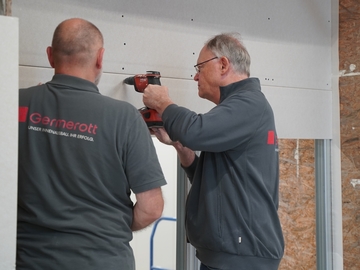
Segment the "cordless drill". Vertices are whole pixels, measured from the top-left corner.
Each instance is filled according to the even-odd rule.
[[[135,91],[142,93],[143,93],[144,89],[150,84],[157,85],[161,85],[160,80],[160,76],[161,78],[160,72],[156,71],[147,71],[146,74],[140,74],[130,77],[126,78],[123,83],[130,85],[134,85]],[[159,114],[153,109],[146,107],[145,107],[138,109],[141,114],[144,120],[149,128],[154,127],[162,127],[163,123],[161,118]]]

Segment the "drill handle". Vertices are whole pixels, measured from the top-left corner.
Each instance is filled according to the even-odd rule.
[[[161,77],[153,76],[148,76],[148,84],[159,85],[161,85],[160,78]]]

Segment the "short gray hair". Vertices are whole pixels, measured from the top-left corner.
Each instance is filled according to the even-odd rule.
[[[224,33],[215,36],[208,40],[204,45],[218,57],[226,57],[230,62],[236,72],[250,76],[250,67],[251,59],[249,54],[245,47],[240,40],[240,35],[237,33]]]

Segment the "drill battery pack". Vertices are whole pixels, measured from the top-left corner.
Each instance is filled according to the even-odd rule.
[[[138,109],[142,116],[144,120],[148,127],[148,128],[155,127],[161,127],[164,125],[160,116],[155,110],[147,108],[148,107],[144,107],[139,109]]]

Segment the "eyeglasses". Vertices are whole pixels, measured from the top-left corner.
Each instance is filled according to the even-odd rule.
[[[196,73],[199,73],[200,71],[200,65],[201,65],[210,61],[219,58],[216,56],[212,58],[202,62],[195,65],[194,66],[194,67],[196,71]]]

